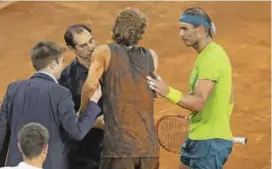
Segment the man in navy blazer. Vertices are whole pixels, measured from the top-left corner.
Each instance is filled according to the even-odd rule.
[[[97,103],[101,96],[101,90],[99,86],[95,93],[95,96],[90,99],[86,112],[80,112],[79,117],[75,112],[71,94],[68,89],[58,84],[57,80],[59,77],[63,68],[63,49],[54,43],[49,41],[40,41],[32,48],[31,55],[32,63],[37,72],[31,78],[9,84],[7,91],[1,106],[0,119],[0,151],[6,148],[3,146],[6,140],[10,140],[7,154],[6,165],[11,166],[16,166],[19,162],[23,160],[17,144],[18,142],[18,131],[26,124],[30,122],[40,123],[48,129],[50,137],[47,157],[42,168],[47,169],[68,169],[67,158],[68,149],[67,144],[68,137],[78,140],[82,140],[95,123],[96,117],[100,114],[101,110],[97,104]]]

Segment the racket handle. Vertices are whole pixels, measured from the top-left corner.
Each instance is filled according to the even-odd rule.
[[[243,137],[233,137],[233,143],[246,144],[247,142],[247,138]]]

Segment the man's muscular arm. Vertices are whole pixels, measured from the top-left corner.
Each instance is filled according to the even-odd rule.
[[[91,98],[99,83],[99,79],[100,79],[103,73],[107,68],[109,63],[111,53],[109,48],[108,45],[100,45],[102,46],[98,46],[94,51],[91,60],[91,65],[89,69],[88,76],[82,88],[81,101],[81,105],[79,111],[80,112],[85,112],[90,98]]]
[[[177,104],[182,107],[191,111],[198,112],[199,112],[203,109],[208,98],[211,94],[214,88],[215,82],[211,80],[199,80],[198,84],[194,90],[194,94],[185,94]]]

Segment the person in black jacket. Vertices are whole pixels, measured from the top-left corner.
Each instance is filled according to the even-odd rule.
[[[64,35],[64,39],[68,48],[74,52],[76,56],[74,60],[64,69],[61,75],[59,80],[59,84],[64,86],[70,90],[72,94],[72,98],[75,104],[75,111],[78,111],[80,106],[81,100],[81,93],[82,87],[86,79],[88,74],[88,70],[92,54],[95,48],[95,41],[93,37],[91,29],[87,25],[81,24],[76,24],[69,26]],[[99,169],[99,162],[102,148],[101,145],[103,139],[104,131],[103,129],[95,127],[96,128],[92,128],[82,141],[78,141],[72,140],[69,141],[70,145],[70,151],[68,155],[70,169]],[[100,99],[98,103],[99,106],[102,107],[102,99]],[[103,118],[103,115],[99,116]]]
[[[61,73],[63,65],[63,48],[50,41],[40,41],[31,49],[31,58],[33,66],[37,72],[31,78],[9,84],[7,91],[1,106],[0,119],[0,150],[2,151],[5,140],[10,139],[7,156],[6,165],[11,166],[15,166],[23,159],[17,145],[18,141],[17,134],[21,127],[28,123],[33,122],[39,123],[48,129],[50,137],[49,141],[48,154],[43,166],[44,169],[68,169],[67,156],[68,150],[67,145],[67,141],[70,137],[76,140],[82,140],[94,124],[97,116],[101,113],[101,110],[97,104],[97,103],[101,96],[101,87],[97,88],[95,96],[90,98],[88,109],[84,112],[80,112],[80,117],[78,117],[74,109],[74,104],[71,93],[68,89],[58,84],[57,80]]]

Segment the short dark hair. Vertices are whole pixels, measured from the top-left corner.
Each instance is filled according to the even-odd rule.
[[[18,136],[19,144],[23,154],[24,154],[26,158],[31,159],[32,159],[40,155],[48,143],[49,139],[49,134],[47,129],[42,125],[38,123],[28,123],[21,128],[18,134]]]
[[[208,34],[208,36],[212,37],[213,33],[212,35],[212,23],[211,19],[207,13],[201,8],[197,7],[193,7],[195,8],[189,8],[184,11],[184,14],[193,15],[198,16],[202,18],[206,21],[208,22],[209,26],[206,30],[206,31]]]
[[[125,9],[117,16],[114,24],[112,30],[112,38],[116,43],[127,46],[135,45],[141,40],[144,33],[145,33],[145,29],[147,25],[147,18],[141,13],[133,9]]]
[[[69,26],[64,35],[64,39],[66,43],[67,46],[72,46],[70,47],[74,48],[76,44],[75,45],[74,39],[74,35],[75,33],[79,33],[85,30],[89,32],[90,33],[92,33],[91,27],[90,29],[87,25],[81,24],[75,24],[70,26]]]
[[[35,44],[31,51],[31,58],[34,69],[38,71],[44,68],[45,68],[54,60],[58,63],[60,57],[63,53],[65,50],[65,48],[61,47],[53,42],[52,41],[42,40]]]

